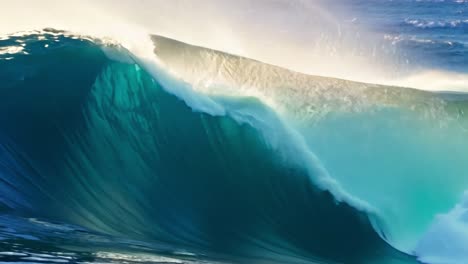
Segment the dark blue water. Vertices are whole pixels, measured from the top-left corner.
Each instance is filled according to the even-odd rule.
[[[356,0],[350,0],[339,4],[346,12],[344,24],[352,23],[359,28],[369,29],[377,35],[386,39],[398,50],[400,60],[409,64],[408,68],[413,69],[417,67],[428,69],[442,69],[464,73],[468,73],[468,1],[458,0],[378,0],[374,1]]]

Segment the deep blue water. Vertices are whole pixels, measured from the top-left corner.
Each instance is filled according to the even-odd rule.
[[[407,60],[410,68],[419,67],[431,69],[442,69],[464,73],[468,73],[468,1],[460,0],[378,0],[374,1],[356,0],[339,2],[339,7],[347,9],[344,25],[350,21],[359,28],[367,28],[379,36],[384,35],[386,39],[399,49],[402,62]],[[349,13],[349,9],[355,12]]]

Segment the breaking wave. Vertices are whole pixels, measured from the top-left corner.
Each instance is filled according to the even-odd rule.
[[[448,212],[468,184],[468,177],[459,177],[466,171],[467,127],[465,95],[453,93],[435,93],[306,75],[246,58],[191,45],[155,35],[144,49],[127,49],[118,44],[50,30],[5,36],[0,41],[0,206],[4,213],[55,220],[85,227],[107,235],[149,242],[163,243],[195,253],[209,255],[224,254],[240,259],[251,259],[283,262],[412,263],[414,259],[396,250],[421,255],[416,246],[438,213]]]

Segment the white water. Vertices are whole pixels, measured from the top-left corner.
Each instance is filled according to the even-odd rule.
[[[438,215],[429,229],[420,241],[415,251],[421,261],[428,263],[439,264],[463,264],[467,262],[468,258],[468,192],[466,192],[461,202],[454,207],[451,211],[445,214]]]

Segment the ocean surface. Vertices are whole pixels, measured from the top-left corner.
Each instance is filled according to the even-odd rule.
[[[107,22],[85,29],[49,21],[0,27],[0,263],[241,263],[462,264],[468,262],[468,1],[455,0],[241,1],[237,4],[217,2],[216,13],[227,16],[215,29],[225,42],[187,40],[197,34],[199,19],[184,25],[184,31],[168,32],[170,21],[186,21],[179,15],[159,14],[168,18],[165,30],[118,27],[118,34],[107,32]],[[143,0],[140,4],[157,20],[159,6]],[[235,22],[257,21],[241,32]],[[254,40],[251,35],[270,26],[272,30]],[[215,18],[208,17],[207,32]],[[9,11],[12,17],[27,18]],[[178,1],[180,8],[191,4]],[[122,6],[138,4],[122,1]],[[31,10],[38,10],[31,1]]]
[[[345,18],[357,25],[372,29],[376,34],[381,35],[397,49],[401,50],[400,59],[405,61],[409,65],[404,70],[421,68],[430,69],[442,69],[466,74],[468,57],[467,49],[468,37],[468,2],[461,0],[382,0],[373,1],[353,0],[341,2],[340,7],[344,6],[348,10],[355,10]]]

